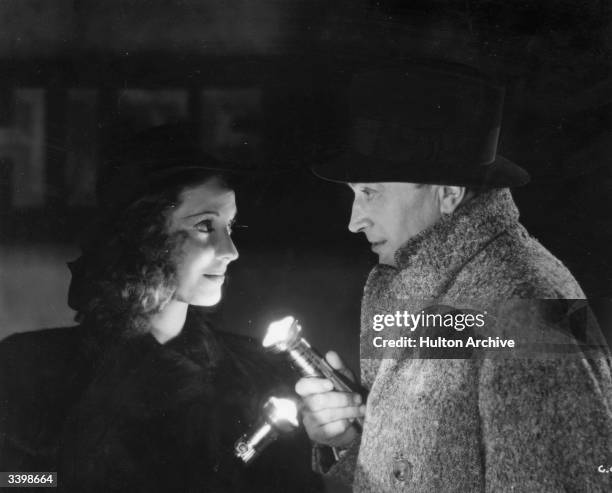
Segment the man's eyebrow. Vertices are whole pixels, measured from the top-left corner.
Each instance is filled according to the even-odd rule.
[[[208,214],[210,215],[219,216],[219,213],[216,211],[212,211],[206,210],[208,211],[204,211],[189,215],[184,217],[184,219],[186,219]]]
[[[373,182],[361,182],[357,183],[348,183],[348,186],[353,190],[355,190],[363,188],[372,190],[376,191],[380,191],[385,186],[381,183]]]

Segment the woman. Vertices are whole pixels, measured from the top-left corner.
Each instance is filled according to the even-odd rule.
[[[188,306],[211,307],[220,301],[228,267],[239,256],[230,234],[236,214],[235,196],[226,166],[201,153],[189,126],[168,126],[148,131],[123,149],[99,187],[102,216],[84,247],[82,257],[71,265],[73,276],[68,302],[76,311],[80,327],[12,336],[0,345],[0,397],[8,403],[0,416],[0,451],[3,470],[28,471],[58,471],[59,487],[66,491],[310,491],[318,489],[318,481],[310,472],[308,441],[303,436],[280,439],[247,469],[233,456],[233,443],[256,422],[264,399],[272,393],[286,395],[294,378],[281,363],[262,353],[252,341],[212,330],[210,312],[188,314]]]

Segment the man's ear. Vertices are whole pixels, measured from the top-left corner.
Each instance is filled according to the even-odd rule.
[[[459,186],[454,186],[440,185],[438,188],[438,201],[441,214],[452,214],[464,198],[466,191],[465,187]]]

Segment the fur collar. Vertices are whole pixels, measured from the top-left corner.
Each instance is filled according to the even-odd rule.
[[[445,215],[435,224],[411,239],[396,252],[395,258],[399,269],[409,268],[423,270],[432,269],[446,271],[455,271],[486,244],[504,231],[518,223],[519,213],[511,196],[510,189],[497,189],[481,194],[460,207],[452,214]]]
[[[372,270],[365,289],[365,294],[380,287],[387,288],[389,283],[400,274],[411,281],[401,286],[404,297],[420,300],[436,298],[453,278],[456,273],[490,242],[509,229],[518,226],[519,213],[508,189],[497,189],[483,193],[456,210],[453,214],[445,215],[434,225],[412,238],[395,253],[397,267],[378,265]]]

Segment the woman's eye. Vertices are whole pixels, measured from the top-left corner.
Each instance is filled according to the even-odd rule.
[[[212,224],[212,220],[208,219],[199,222],[194,226],[197,231],[204,233],[210,233],[214,230]]]

